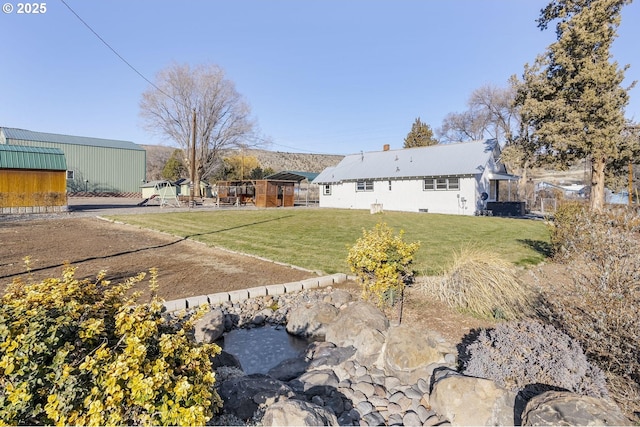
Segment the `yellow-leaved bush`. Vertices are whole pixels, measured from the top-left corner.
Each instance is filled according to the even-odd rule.
[[[161,301],[156,295],[158,273],[152,268],[149,283],[152,293],[151,302],[138,304],[139,292],[129,293],[132,287],[144,280],[144,272],[119,284],[110,284],[102,271],[95,281],[75,279],[75,268],[66,266],[61,278],[49,278],[37,283],[15,280],[8,288],[0,303],[0,424],[16,425],[33,424],[62,425],[204,425],[221,406],[221,399],[213,388],[215,381],[211,360],[221,349],[213,344],[197,344],[192,335],[193,323],[202,314],[169,316],[164,313]]]
[[[372,230],[363,229],[363,234],[349,250],[347,262],[352,272],[356,274],[363,287],[363,296],[367,299],[373,298],[379,306],[392,305],[401,296],[405,285],[412,282],[415,274],[411,267],[416,252],[420,246],[420,242],[408,243],[404,241],[404,231],[400,230],[399,234],[395,235],[393,230],[385,223],[378,223]]]

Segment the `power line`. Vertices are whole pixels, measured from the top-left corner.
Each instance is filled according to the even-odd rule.
[[[178,101],[170,95],[165,92],[157,86],[139,71],[121,55],[106,41],[84,20],[79,16],[77,12],[68,5],[64,0],[60,0],[79,21],[83,24],[110,50],[124,63],[139,76],[156,89],[163,94],[175,102],[184,106],[185,105]]]

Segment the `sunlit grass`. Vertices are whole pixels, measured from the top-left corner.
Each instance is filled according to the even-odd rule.
[[[405,240],[422,242],[416,257],[415,267],[420,275],[440,273],[449,263],[453,253],[463,246],[472,246],[484,248],[517,265],[536,264],[544,259],[543,249],[549,246],[548,233],[543,223],[539,221],[490,217],[477,217],[401,212],[388,212],[372,215],[367,211],[354,210],[291,208],[281,209],[189,211],[172,213],[110,216],[110,218],[130,224],[200,241],[210,246],[221,247],[278,261],[325,273],[348,272],[346,261],[348,249],[361,235],[363,228],[369,229],[379,222],[385,222],[397,232],[401,229],[405,231]]]

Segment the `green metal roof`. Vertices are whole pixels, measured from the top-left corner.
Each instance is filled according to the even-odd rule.
[[[283,180],[300,182],[306,179],[310,182],[314,179],[319,175],[318,173],[297,171],[282,171],[270,175],[265,177],[265,179],[274,180]]]
[[[75,136],[49,133],[39,132],[21,129],[2,127],[0,129],[7,140],[27,141],[31,141],[80,145],[101,147],[125,149],[131,150],[144,151],[144,148],[134,143],[129,141],[113,140],[89,137]]]
[[[66,170],[66,162],[64,154],[60,149],[0,144],[0,168],[9,169],[25,169],[48,170]]]

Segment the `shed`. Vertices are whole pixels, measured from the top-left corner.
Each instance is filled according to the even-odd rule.
[[[72,193],[82,193],[87,192],[114,195],[140,196],[140,184],[146,180],[146,152],[144,148],[132,142],[126,141],[38,132],[28,130],[2,127],[0,131],[0,145],[16,145],[47,148],[55,148],[61,150],[64,154],[67,166],[66,178],[67,192]]]
[[[63,153],[60,149],[0,144],[0,207],[3,213],[15,212],[27,212],[58,211],[67,204],[66,197],[66,161]]]
[[[256,207],[290,207],[294,206],[294,189],[296,181],[261,179],[263,180],[240,181],[217,181],[217,193],[218,203],[241,204],[254,203]]]

